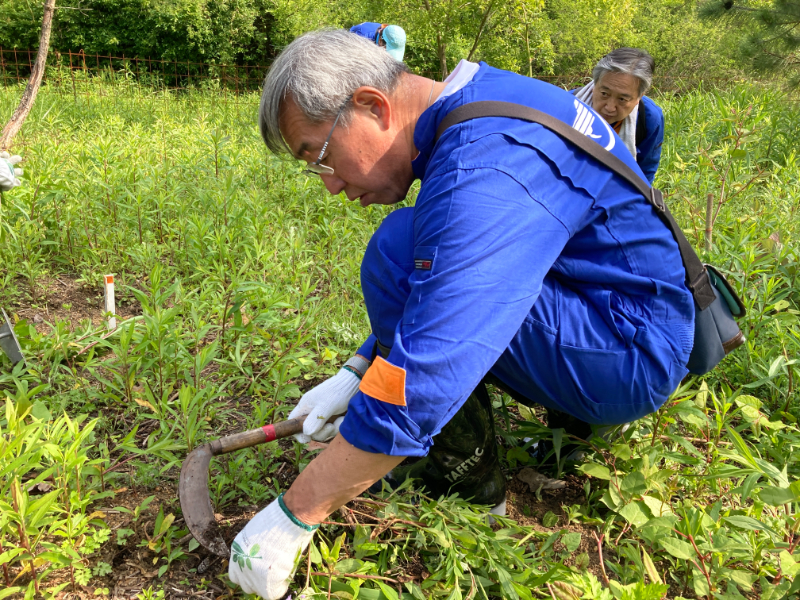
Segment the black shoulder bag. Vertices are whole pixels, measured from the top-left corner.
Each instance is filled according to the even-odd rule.
[[[720,272],[711,265],[703,264],[668,209],[659,190],[651,187],[620,159],[592,140],[557,118],[532,108],[513,103],[494,101],[481,101],[462,105],[448,114],[439,125],[436,136],[436,142],[447,128],[472,119],[484,117],[501,117],[518,119],[542,125],[571,143],[627,181],[643,195],[672,234],[678,245],[686,274],[686,285],[692,293],[696,306],[694,344],[687,366],[691,373],[701,375],[710,371],[730,352],[744,343],[745,338],[733,317],[742,318],[747,312],[741,300]]]

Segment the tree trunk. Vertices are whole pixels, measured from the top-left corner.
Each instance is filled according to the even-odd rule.
[[[55,6],[55,0],[45,0],[39,47],[37,57],[28,83],[23,94],[19,105],[0,135],[0,150],[4,150],[10,147],[15,136],[21,128],[34,103],[43,77],[49,46],[52,22]]]
[[[435,25],[436,35],[437,55],[439,59],[441,75],[442,81],[448,76],[449,72],[447,67],[446,54],[446,42],[442,36],[440,27]],[[423,6],[431,17],[431,8],[428,0],[423,0]]]
[[[475,38],[474,43],[470,51],[466,60],[471,62],[473,55],[477,49],[483,32],[492,9],[494,4],[494,0],[492,0],[489,4],[485,12],[482,17],[479,27],[478,31]]]

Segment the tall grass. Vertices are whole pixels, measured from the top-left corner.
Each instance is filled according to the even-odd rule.
[[[231,427],[262,424],[282,417],[310,381],[332,374],[369,332],[359,286],[359,264],[368,239],[391,207],[360,208],[327,194],[318,181],[301,177],[299,165],[268,156],[254,122],[258,97],[154,91],[129,85],[108,85],[99,93],[70,94],[44,88],[19,140],[26,167],[25,185],[3,196],[0,208],[0,302],[7,311],[51,305],[54,277],[73,277],[85,286],[87,307],[98,312],[102,275],[117,275],[118,297],[138,312],[111,334],[88,322],[52,322],[44,334],[23,320],[15,325],[29,363],[14,368],[0,356],[0,389],[9,407],[0,422],[1,489],[13,489],[18,508],[0,503],[0,552],[14,573],[34,562],[32,544],[46,544],[48,565],[70,568],[72,586],[91,577],[86,559],[106,538],[104,524],[86,508],[115,484],[131,478],[144,487],[173,474],[184,453]],[[652,595],[671,582],[702,597],[746,589],[761,581],[787,592],[794,573],[797,524],[789,507],[800,501],[796,480],[798,353],[797,207],[800,171],[795,149],[800,138],[800,110],[772,89],[739,88],[656,98],[666,113],[667,133],[657,184],[666,191],[671,208],[702,256],[732,275],[750,312],[742,326],[749,341],[703,381],[689,380],[662,411],[631,429],[622,445],[597,450],[587,466],[586,506],[570,508],[575,520],[598,527],[599,540],[616,538],[615,565],[610,564],[613,597],[646,597],[620,587],[648,579]],[[570,549],[576,540],[512,529],[539,540],[525,547],[499,545],[487,555],[468,552],[464,561],[434,533],[472,525],[463,539],[494,535],[460,504],[389,504],[380,511],[419,524],[417,559],[446,567],[425,587],[425,594],[444,597],[455,587],[473,595],[478,584],[505,598],[525,597],[527,587],[546,590],[547,577],[587,591],[598,583],[560,566],[566,555],[553,550],[557,538]],[[217,509],[268,501],[281,490],[273,448],[263,447],[229,456],[214,469],[212,499]],[[33,503],[18,467],[36,463],[46,455],[45,467],[59,473],[58,489],[33,511],[40,531],[64,537],[68,546],[53,546],[46,536],[27,539],[19,533],[20,507]],[[383,574],[407,550],[359,530],[348,544],[363,573]],[[184,555],[171,547],[172,519],[163,513],[148,547],[168,565]],[[528,455],[511,445],[537,428],[523,422],[506,434],[505,466],[513,471]],[[323,545],[311,555],[316,568],[333,570],[339,554]],[[19,89],[0,88],[0,114],[11,114]],[[91,415],[91,435],[82,436],[66,415]],[[363,595],[390,598],[393,589],[364,584]],[[68,472],[58,451],[61,436],[75,457]],[[59,516],[67,509],[77,515],[75,532]],[[55,440],[44,454],[35,444],[44,434]],[[721,550],[720,538],[747,549]],[[309,459],[298,450],[292,459],[299,468]],[[423,593],[409,584],[403,599]]]

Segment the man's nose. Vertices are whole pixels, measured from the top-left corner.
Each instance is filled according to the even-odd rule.
[[[347,183],[334,175],[320,175],[321,178],[328,192],[332,195],[337,195],[341,193],[344,189]]]

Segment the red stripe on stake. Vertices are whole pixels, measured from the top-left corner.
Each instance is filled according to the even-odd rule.
[[[114,282],[114,276],[112,275],[107,275],[106,274],[105,279],[106,284],[113,284]]]
[[[266,425],[262,427],[262,429],[266,437],[266,443],[277,439],[276,433],[274,425]]]

